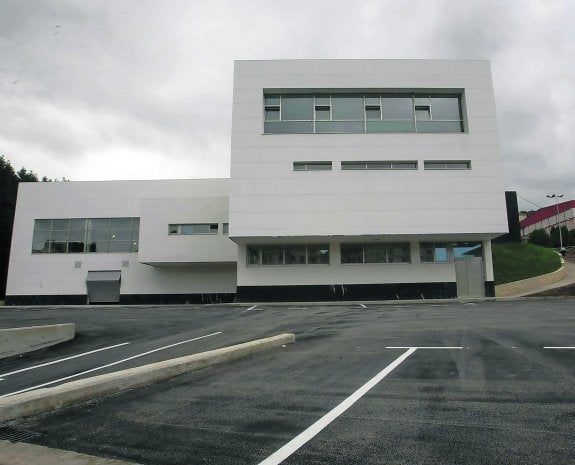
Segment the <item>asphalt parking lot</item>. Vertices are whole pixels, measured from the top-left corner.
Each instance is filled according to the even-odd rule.
[[[57,371],[40,374],[43,369],[28,370],[29,379],[10,382],[11,375],[0,382],[1,393],[81,370],[207,334],[219,334],[182,344],[103,369],[97,374],[285,332],[295,332],[296,344],[224,365],[193,372],[161,383],[10,423],[43,434],[30,442],[51,447],[148,464],[255,464],[262,463],[309,464],[573,464],[575,455],[575,348],[575,316],[574,299],[486,302],[406,303],[371,305],[312,306],[202,307],[1,310],[1,318],[10,324],[36,317],[48,322],[77,322],[80,339],[63,347],[7,361],[0,369],[13,371],[59,357],[127,341],[131,344],[99,352],[69,361],[81,365],[68,367],[67,361],[44,367]]]

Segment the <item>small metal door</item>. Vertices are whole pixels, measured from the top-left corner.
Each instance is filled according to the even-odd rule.
[[[120,285],[121,271],[89,271],[86,282],[87,287],[88,303],[119,303],[120,297]]]
[[[485,297],[485,290],[483,266],[483,260],[479,257],[468,257],[470,258],[459,259],[455,259],[455,263],[457,290],[458,297]]]

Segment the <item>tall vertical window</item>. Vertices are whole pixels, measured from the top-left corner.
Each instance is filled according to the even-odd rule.
[[[434,133],[452,133],[463,132],[463,119],[461,107],[461,95],[457,93],[393,93],[389,92],[367,93],[316,93],[286,94],[264,94],[264,133],[392,133],[411,132]]]
[[[137,252],[139,237],[139,217],[122,217],[118,218],[82,218],[60,219],[35,219],[34,227],[32,253],[93,253]]]

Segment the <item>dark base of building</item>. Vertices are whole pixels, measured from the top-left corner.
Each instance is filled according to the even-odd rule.
[[[441,283],[415,283],[332,285],[302,285],[280,286],[237,286],[237,302],[252,302],[327,301],[351,301],[374,300],[404,300],[427,299],[444,299],[457,297],[456,282],[445,282]]]
[[[207,294],[130,294],[120,295],[120,302],[93,302],[92,305],[120,304],[121,305],[144,305],[155,304],[159,305],[178,304],[206,304],[229,303],[234,302],[236,295],[235,293],[215,293]],[[48,305],[86,305],[88,301],[87,295],[20,295],[12,296],[8,295],[5,299],[5,306]]]
[[[309,301],[339,301],[448,299],[457,297],[457,288],[455,282],[445,282],[441,283],[408,283],[386,284],[320,285],[264,286],[241,286],[237,287],[237,293],[186,294],[130,294],[120,295],[120,301],[108,304],[134,305],[203,304],[213,304],[237,302],[286,302]],[[5,297],[5,306],[38,305],[87,305],[87,295],[19,295]],[[495,297],[495,285],[493,281],[485,281],[485,297]],[[104,305],[107,303],[99,302],[92,305]]]

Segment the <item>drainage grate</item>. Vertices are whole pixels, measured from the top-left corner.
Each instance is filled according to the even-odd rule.
[[[13,442],[20,442],[29,440],[43,435],[43,433],[40,433],[21,429],[5,425],[0,425],[0,440],[7,440]]]

